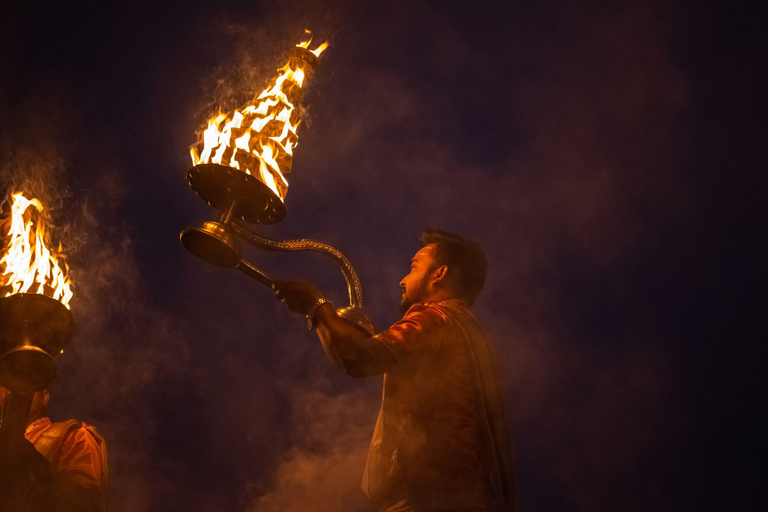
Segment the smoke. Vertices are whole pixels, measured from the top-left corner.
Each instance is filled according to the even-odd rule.
[[[377,405],[370,395],[359,390],[343,393],[334,393],[321,382],[314,382],[311,386],[294,389],[290,402],[294,404],[291,413],[292,440],[290,448],[280,455],[277,461],[269,490],[259,494],[250,510],[254,512],[288,512],[310,510],[321,512],[367,510],[370,506],[359,487],[371,434],[371,425],[375,417]]]
[[[489,281],[476,307],[495,343],[508,400],[523,505],[555,509],[610,510],[627,507],[604,489],[631,487],[632,479],[644,482],[634,493],[638,506],[663,505],[660,477],[664,451],[683,435],[687,420],[679,409],[679,380],[665,347],[672,339],[610,303],[614,299],[630,309],[633,282],[606,283],[642,255],[648,237],[646,211],[674,217],[686,197],[674,179],[675,150],[667,136],[688,103],[686,84],[668,51],[668,15],[642,3],[629,3],[610,9],[583,10],[565,2],[549,13],[549,21],[507,31],[483,45],[462,35],[461,24],[438,11],[403,5],[371,13],[347,10],[333,26],[340,26],[310,88],[313,126],[301,126],[288,203],[289,219],[275,230],[332,241],[355,262],[365,284],[367,308],[382,329],[397,318],[397,288],[423,227],[434,226],[456,231],[484,244],[489,257]],[[271,420],[284,431],[267,457],[269,470],[249,477],[248,510],[366,510],[357,487],[375,415],[359,413],[358,401],[369,408],[376,399],[373,387],[357,392],[355,380],[323,393],[308,392],[317,383],[289,366],[294,379],[279,396],[293,407],[287,419],[275,410]],[[304,370],[320,355],[280,332],[290,326],[278,310],[271,342],[290,347]],[[284,275],[299,274],[332,286],[305,262],[295,265],[258,255]],[[220,333],[223,337],[257,335],[255,329],[242,330],[247,314],[223,314],[239,327]],[[269,310],[268,302],[227,287],[231,301],[257,300],[256,309]],[[231,67],[232,84],[241,83],[252,61]],[[415,51],[404,55],[389,51],[386,42],[396,40]],[[344,431],[327,422],[341,418],[353,426]],[[258,39],[266,34],[239,30],[239,34]],[[486,125],[467,128],[477,117]],[[219,91],[243,91],[245,85]]]
[[[192,215],[212,215],[183,185],[186,148],[211,111],[239,106],[261,90],[305,27],[331,42],[307,91],[312,123],[300,126],[285,222],[261,229],[283,238],[308,237],[329,241],[345,252],[361,274],[368,312],[381,330],[397,319],[398,288],[423,227],[441,227],[482,243],[489,258],[489,279],[476,308],[495,346],[508,398],[523,509],[580,510],[670,509],[661,478],[665,452],[685,434],[688,420],[680,403],[680,375],[667,347],[676,340],[659,321],[648,317],[650,297],[664,301],[658,270],[645,263],[655,219],[674,221],[686,202],[686,188],[676,181],[675,126],[690,100],[685,80],[669,52],[672,23],[662,8],[639,2],[588,8],[565,1],[530,12],[523,5],[464,16],[441,8],[401,2],[374,7],[346,1],[314,7],[307,1],[246,12],[189,11],[198,22],[173,42],[148,40],[152,48],[125,62],[121,80],[157,76],[158,87],[127,93],[121,81],[87,85],[116,104],[89,125],[73,113],[72,99],[52,86],[30,93],[27,106],[2,105],[3,184],[27,182],[46,201],[72,267],[76,335],[63,357],[50,408],[55,419],[74,417],[96,425],[108,440],[112,465],[112,510],[329,510],[367,510],[359,484],[377,409],[379,380],[352,381],[329,365],[315,340],[265,291],[239,275],[204,266],[182,251],[174,237]],[[304,255],[275,257],[248,250],[246,255],[278,277],[308,277],[342,299],[340,277],[331,264]],[[176,25],[141,20],[139,34],[160,34]],[[11,135],[10,126],[28,127]],[[143,68],[151,53],[160,56]]]
[[[101,226],[100,222],[113,219],[114,212],[104,211],[105,204],[115,204],[120,193],[119,176],[107,175],[102,178],[93,192],[101,209],[86,202],[81,209],[79,226],[87,236],[87,240],[76,254],[78,266],[74,260],[76,291],[72,306],[78,331],[70,350],[66,350],[66,362],[55,388],[54,399],[66,405],[66,411],[78,418],[90,418],[108,440],[111,464],[113,510],[148,510],[151,506],[145,491],[164,479],[164,475],[151,470],[153,463],[153,438],[156,425],[152,405],[153,389],[162,381],[174,380],[184,372],[189,358],[185,338],[179,322],[166,313],[148,297],[136,260],[132,239],[125,226]]]
[[[289,2],[275,7],[274,11],[262,16],[270,19],[271,23],[260,23],[252,17],[219,12],[201,32],[200,36],[208,41],[205,48],[205,60],[212,63],[211,69],[200,80],[201,97],[206,99],[195,116],[201,123],[217,111],[228,112],[243,106],[259,95],[276,75],[276,70],[284,65],[296,45],[310,37],[312,41],[310,47],[314,48],[332,37],[337,23],[331,19],[334,14],[300,16],[296,14],[308,10],[310,2]],[[325,7],[328,13],[333,13],[349,1],[345,0]],[[307,105],[298,104],[302,120],[308,121]],[[310,79],[304,90],[312,87]],[[315,32],[317,26],[321,31]]]
[[[673,340],[628,314],[625,326],[616,326],[619,309],[610,300],[631,304],[633,282],[611,284],[604,281],[641,256],[648,238],[645,212],[674,217],[685,199],[673,178],[676,150],[666,137],[688,103],[686,85],[667,48],[665,13],[634,2],[612,9],[580,10],[566,3],[552,13],[559,31],[538,25],[539,34],[510,33],[504,47],[511,56],[504,69],[522,73],[508,90],[501,85],[510,78],[480,55],[467,59],[469,44],[456,35],[457,22],[441,19],[440,11],[414,11],[410,23],[454,27],[450,53],[459,56],[452,67],[426,79],[417,63],[446,61],[445,40],[425,38],[417,62],[400,61],[385,67],[368,58],[372,47],[345,50],[346,64],[335,70],[334,83],[354,83],[354,94],[328,86],[317,103],[314,130],[323,135],[305,137],[295,163],[293,214],[311,216],[313,211],[324,211],[322,224],[305,221],[317,229],[317,238],[348,241],[351,261],[360,261],[369,307],[377,318],[391,318],[396,306],[395,286],[404,273],[421,227],[440,226],[481,242],[489,253],[489,280],[477,308],[496,344],[513,422],[522,504],[604,511],[627,507],[604,491],[639,478],[644,485],[635,491],[638,503],[661,503],[663,452],[682,436],[687,421],[679,410],[679,382],[665,346]],[[467,108],[483,108],[488,126],[470,138],[460,127]],[[367,24],[369,38],[409,34],[407,26]],[[509,118],[493,118],[496,109]],[[487,106],[476,97],[487,95]]]
[[[29,125],[15,134],[2,134],[3,161],[0,170],[0,182],[7,191],[22,191],[43,201],[51,231],[51,243],[61,242],[71,270],[74,295],[70,304],[75,324],[74,338],[59,358],[59,373],[51,388],[52,399],[47,412],[55,422],[74,418],[95,426],[106,439],[109,453],[111,510],[152,510],[153,487],[159,487],[165,477],[163,472],[153,468],[155,420],[151,400],[160,375],[167,381],[179,377],[186,367],[188,353],[180,323],[151,301],[137,264],[131,228],[120,219],[120,209],[130,185],[120,169],[72,169],[67,162],[72,156],[57,135]],[[74,192],[68,179],[73,172],[90,175],[90,188]],[[50,116],[58,123],[75,123],[68,114]],[[43,110],[48,100],[36,96],[36,107]]]

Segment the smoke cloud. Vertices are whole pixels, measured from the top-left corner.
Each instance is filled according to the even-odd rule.
[[[74,103],[93,100],[53,88],[30,93],[29,106],[15,108],[7,98],[0,112],[13,120],[46,118],[17,135],[3,131],[3,183],[41,183],[72,268],[76,336],[63,355],[50,410],[58,419],[74,417],[96,425],[110,444],[112,510],[370,511],[359,485],[380,399],[380,379],[350,380],[328,362],[316,340],[263,288],[240,275],[204,265],[184,252],[176,238],[186,224],[215,215],[184,184],[188,145],[211,111],[239,106],[260,90],[306,26],[331,43],[309,85],[283,223],[256,228],[271,237],[313,237],[337,245],[355,264],[364,285],[366,308],[380,330],[397,320],[399,283],[417,246],[419,230],[430,226],[457,232],[484,245],[489,261],[489,280],[475,307],[494,345],[506,392],[523,510],[673,510],[674,501],[664,483],[665,453],[685,436],[691,422],[681,404],[683,383],[670,345],[677,341],[661,322],[647,316],[663,298],[663,273],[645,261],[659,218],[673,222],[684,213],[688,190],[677,178],[676,125],[691,101],[686,79],[670,52],[673,19],[663,8],[638,1],[593,8],[562,1],[532,10],[522,6],[466,15],[436,6],[400,2],[374,7],[347,1],[319,6],[297,1],[286,6],[214,12],[198,7],[168,40],[133,41],[142,50],[119,66],[111,85],[142,76],[154,85],[139,91],[93,85],[94,90],[119,106],[110,109],[100,100],[84,121]],[[345,300],[341,277],[331,262],[311,255],[274,255],[245,248],[245,257],[278,277],[309,277],[340,306]],[[143,33],[174,30],[175,12],[162,12]]]
[[[74,294],[70,305],[75,323],[74,337],[59,358],[59,373],[51,388],[52,399],[47,411],[56,422],[74,418],[96,426],[106,439],[109,453],[111,510],[151,510],[153,487],[160,486],[166,477],[163,471],[153,468],[153,442],[155,422],[151,401],[160,374],[164,380],[178,378],[187,366],[188,352],[179,321],[152,303],[137,265],[132,231],[120,218],[119,210],[129,186],[124,173],[118,169],[85,168],[76,170],[93,177],[89,189],[73,192],[67,176],[73,172],[66,161],[72,156],[58,136],[32,125],[12,134],[2,133],[3,162],[0,171],[0,182],[4,191],[20,191],[43,202],[51,229],[51,244],[61,242],[71,270]],[[76,123],[69,114],[53,105],[51,119],[64,125]],[[34,105],[43,111],[47,100],[36,96]]]
[[[579,11],[567,5],[553,14],[563,34],[544,30],[528,55],[513,48],[514,69],[536,68],[518,79],[511,92],[488,84],[504,82],[481,56],[461,59],[472,51],[458,36],[448,40],[455,66],[426,79],[419,72],[406,73],[371,64],[364,51],[343,50],[351,63],[336,70],[334,81],[354,83],[355,94],[327,92],[317,102],[314,129],[323,134],[322,141],[309,140],[295,164],[307,174],[295,177],[295,203],[309,210],[332,204],[319,229],[319,238],[346,239],[343,230],[363,237],[349,245],[353,261],[361,261],[370,304],[378,318],[392,318],[396,300],[395,285],[405,272],[419,229],[431,225],[457,231],[484,244],[490,261],[489,282],[477,307],[495,341],[509,397],[509,413],[513,421],[522,504],[543,503],[546,509],[613,510],[628,504],[607,499],[604,489],[641,477],[647,487],[637,490],[638,503],[657,503],[662,477],[638,476],[638,466],[659,476],[664,450],[680,436],[686,420],[675,410],[677,378],[669,364],[665,336],[636,324],[616,333],[615,348],[581,327],[598,321],[615,322],[610,311],[586,311],[571,302],[587,291],[569,290],[569,286],[592,286],[641,248],[647,235],[641,211],[650,203],[674,216],[678,197],[672,178],[675,151],[665,137],[687,104],[686,85],[666,49],[663,14],[636,3],[612,10]],[[490,160],[476,140],[464,141],[458,128],[463,106],[475,94],[488,94],[488,100],[513,120],[489,118],[485,136],[494,144],[508,147]],[[425,62],[446,62],[445,41],[438,38],[419,47]],[[413,23],[427,19],[438,26],[452,25],[438,13],[413,10]],[[530,44],[530,33],[512,34],[507,47]],[[602,283],[602,292],[620,298],[625,292]],[[398,29],[384,23],[381,29],[398,38]],[[446,90],[443,80],[467,84]],[[375,199],[365,192],[359,202],[355,195],[376,188]],[[472,83],[483,73],[491,74],[487,81]],[[298,162],[306,154],[313,155],[313,162]],[[588,320],[573,317],[584,312],[593,316]]]
[[[368,394],[358,390],[342,394],[334,393],[321,383],[315,383],[310,387],[295,390],[292,397],[292,445],[277,461],[270,489],[258,496],[250,510],[257,512],[316,510],[320,512],[343,510],[366,510],[369,506],[359,488],[371,433],[371,423],[377,412],[377,405]]]

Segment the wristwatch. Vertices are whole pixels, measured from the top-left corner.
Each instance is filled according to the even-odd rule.
[[[316,326],[315,321],[315,316],[317,311],[323,304],[328,303],[333,305],[331,301],[323,297],[316,301],[310,309],[306,316],[306,322],[308,330],[314,330]]]

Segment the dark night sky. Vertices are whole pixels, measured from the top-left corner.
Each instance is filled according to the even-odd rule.
[[[521,506],[524,511],[759,510],[766,489],[756,465],[767,455],[757,419],[766,397],[756,378],[763,365],[766,171],[766,31],[758,10],[725,2],[498,2],[335,2],[113,2],[78,8],[70,3],[7,2],[0,11],[0,188],[37,179],[72,256],[77,332],[64,356],[51,411],[55,420],[75,417],[98,426],[110,444],[112,511],[370,511],[358,484],[379,401],[380,381],[347,379],[328,362],[315,338],[261,286],[238,274],[206,266],[184,251],[177,238],[181,229],[214,213],[187,188],[188,147],[215,106],[236,107],[265,85],[305,27],[332,42],[309,86],[283,223],[256,229],[275,238],[313,237],[342,248],[362,275],[367,309],[380,329],[397,320],[400,281],[424,226],[456,231],[483,244],[488,254],[491,277],[476,307],[496,345],[513,423]],[[252,249],[247,256],[277,276],[311,278],[339,304],[344,298],[341,276],[331,262],[312,254],[275,255]]]

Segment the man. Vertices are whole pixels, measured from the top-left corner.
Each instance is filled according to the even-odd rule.
[[[9,439],[0,432],[0,490],[3,496],[0,500],[0,512],[50,511],[65,512],[95,512],[106,510],[107,462],[105,441],[93,427],[74,420],[52,423],[44,411],[50,399],[49,390],[42,390],[34,394],[24,439]],[[11,392],[0,386],[0,411],[4,410]]]
[[[339,317],[332,306],[312,284],[301,280],[280,281],[275,284],[276,295],[291,311],[307,315],[308,323],[315,328],[327,355],[350,376],[363,377],[384,374],[382,405],[373,436],[363,481],[363,489],[380,511],[393,512],[476,511],[514,511],[513,479],[500,392],[489,347],[471,310],[471,306],[484,285],[487,261],[480,247],[456,235],[437,230],[426,230],[421,237],[421,248],[412,259],[410,273],[401,281],[403,318],[387,330],[371,336]]]

